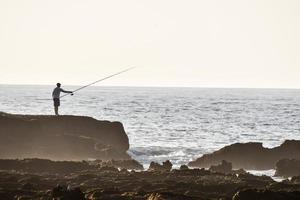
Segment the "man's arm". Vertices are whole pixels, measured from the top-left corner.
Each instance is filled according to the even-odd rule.
[[[73,91],[68,91],[61,89],[61,92],[67,93],[71,93],[72,95]]]

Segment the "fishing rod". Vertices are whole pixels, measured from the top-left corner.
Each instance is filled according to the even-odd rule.
[[[90,86],[102,81],[103,81],[110,78],[126,72],[131,70],[137,67],[131,67],[129,68],[128,68],[124,70],[119,72],[103,78],[98,80],[86,85],[79,88],[75,90],[71,93],[68,93],[61,96],[60,98],[62,98],[68,95],[70,95],[78,91]]]

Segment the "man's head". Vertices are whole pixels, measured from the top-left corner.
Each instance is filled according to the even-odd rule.
[[[58,86],[56,87],[61,87],[61,84],[59,83],[55,84]]]

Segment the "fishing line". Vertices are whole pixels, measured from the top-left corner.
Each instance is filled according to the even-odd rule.
[[[119,72],[108,76],[98,80],[86,85],[79,88],[73,91],[73,93],[74,93],[85,88],[100,82],[108,79],[121,74],[131,70],[137,67],[131,67],[129,68],[128,68]],[[71,93],[68,93],[63,95],[59,98],[62,98],[66,96],[71,95]],[[36,99],[39,100],[53,100],[51,99]]]
[[[73,93],[74,93],[87,87],[88,87],[97,83],[105,80],[118,75],[124,73],[133,69],[137,67],[131,67],[129,68],[128,68],[124,70],[119,72],[106,77],[98,80],[86,85],[79,88],[73,91]],[[59,98],[62,98],[66,96],[67,96],[72,94],[68,93],[63,95]]]

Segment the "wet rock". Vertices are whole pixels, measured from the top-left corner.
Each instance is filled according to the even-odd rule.
[[[292,159],[281,159],[283,160],[279,160],[276,164],[276,171],[275,176],[281,176],[286,177],[299,176],[300,174],[300,160]]]
[[[168,160],[164,162],[163,161],[162,165],[158,163],[152,162],[150,164],[148,171],[170,171],[172,168],[172,163]]]
[[[264,190],[250,189],[246,189],[248,190],[243,190],[238,192],[234,195],[233,200],[296,200],[300,199],[300,192],[298,191],[291,192],[283,191],[276,191]]]
[[[213,165],[217,165],[219,163],[223,160],[225,160],[232,163],[233,168],[240,168],[252,170],[263,170],[274,169],[276,162],[282,159],[300,159],[300,141],[296,140],[286,140],[283,144],[278,147],[272,148],[264,148],[261,143],[255,143],[251,142],[249,143],[236,143],[225,147],[221,149],[210,154],[203,155],[203,156],[189,163],[189,166],[196,167],[201,167],[208,168]]]
[[[222,160],[221,164],[214,166],[214,165],[209,168],[210,171],[215,172],[227,174],[232,173],[232,164],[224,160]]]

